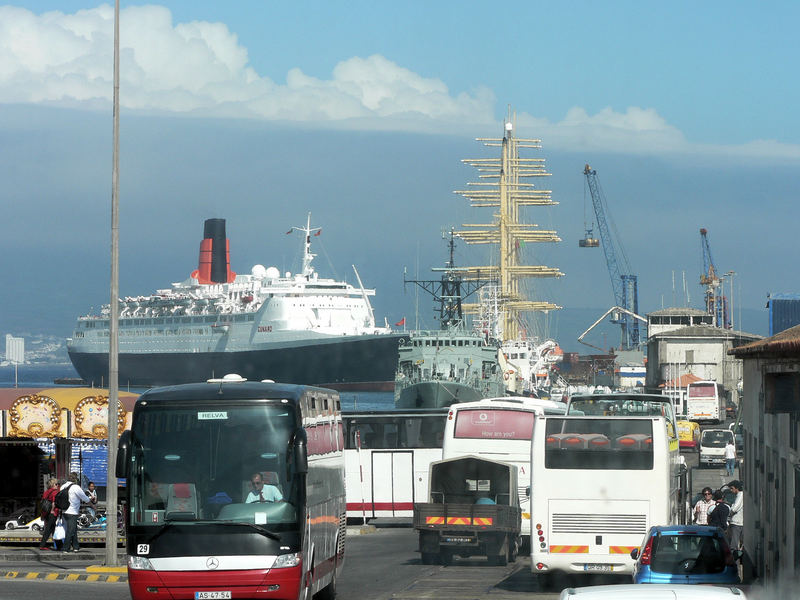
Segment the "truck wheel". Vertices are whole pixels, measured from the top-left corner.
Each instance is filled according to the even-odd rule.
[[[436,564],[438,557],[437,553],[425,552],[421,552],[421,558],[422,564],[429,565]]]
[[[509,541],[508,548],[508,553],[507,558],[508,562],[512,562],[512,563],[516,561],[518,555],[518,551],[519,547],[516,539]]]
[[[488,561],[490,565],[501,566],[505,566],[507,563],[507,558],[505,552],[504,554],[487,556]]]
[[[448,550],[442,550],[439,555],[440,559],[442,565],[447,566],[451,565],[453,561],[453,557],[454,555],[452,551]]]

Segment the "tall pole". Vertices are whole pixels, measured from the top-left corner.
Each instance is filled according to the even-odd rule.
[[[118,408],[119,404],[118,391],[118,327],[119,311],[118,307],[119,291],[119,217],[118,213],[119,197],[119,183],[118,179],[119,163],[119,0],[115,0],[114,37],[113,94],[113,148],[112,171],[111,246],[110,318],[109,325],[109,386],[107,430],[108,434],[107,484],[106,491],[106,529],[105,566],[118,566],[117,553],[118,538],[117,523],[117,481],[115,470],[118,442]]]

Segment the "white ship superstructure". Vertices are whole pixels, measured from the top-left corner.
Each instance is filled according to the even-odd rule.
[[[236,372],[250,379],[269,378],[286,383],[366,385],[393,380],[400,334],[393,334],[388,324],[376,326],[369,299],[376,291],[321,276],[312,267],[311,239],[322,230],[311,227],[310,214],[306,226],[291,228],[304,234],[302,271],[281,274],[277,268],[255,265],[247,275],[231,272],[223,219],[213,219],[206,221],[206,236],[201,245],[199,267],[185,280],[148,296],[128,297],[120,300],[119,343],[121,384],[148,385],[183,383]],[[68,348],[71,359],[82,378],[100,384],[107,367],[109,307],[105,306],[99,315],[80,316]],[[211,225],[222,228],[221,235]]]

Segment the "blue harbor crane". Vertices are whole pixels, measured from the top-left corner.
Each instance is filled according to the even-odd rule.
[[[632,271],[617,231],[607,207],[607,203],[597,178],[597,172],[586,163],[584,173],[589,189],[597,222],[599,234],[612,284],[616,305],[625,310],[612,312],[611,322],[621,326],[620,350],[632,350],[640,345],[640,336],[638,310],[638,286],[637,277]],[[596,240],[591,238],[591,234],[587,231],[587,238],[579,241],[579,247],[597,247]],[[619,252],[620,259],[616,258]]]

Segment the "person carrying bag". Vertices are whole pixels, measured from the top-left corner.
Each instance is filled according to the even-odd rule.
[[[52,534],[56,549],[60,549],[60,543],[56,540],[64,538],[56,538],[54,534],[59,516],[60,511],[55,505],[55,497],[59,489],[57,479],[53,478],[48,480],[48,487],[43,494],[41,505],[41,517],[44,524],[39,550],[51,550],[47,542]]]

